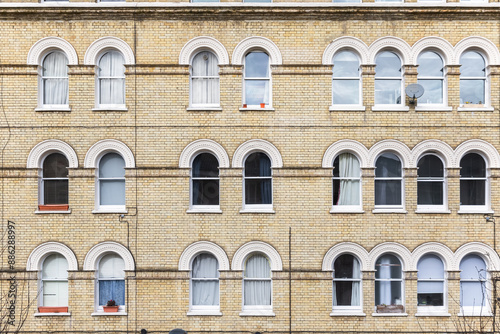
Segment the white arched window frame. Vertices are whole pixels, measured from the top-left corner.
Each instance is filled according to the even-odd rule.
[[[68,69],[69,61],[66,53],[58,49],[50,49],[46,51],[41,60],[39,68],[39,104],[38,108],[41,110],[46,110],[69,111],[69,80]]]
[[[361,262],[355,255],[348,253],[342,253],[332,262],[333,270],[333,294],[332,299],[333,303],[332,310],[332,315],[351,314],[362,313],[363,298],[362,297],[362,281]]]
[[[55,151],[51,151],[44,156],[41,162],[41,167],[39,171],[39,211],[59,211],[64,212],[69,210],[68,198],[69,196],[69,182],[68,173],[69,161],[63,152]]]
[[[265,51],[257,49],[249,52],[244,56],[243,79],[243,109],[265,109],[267,108],[272,109],[272,82],[271,69],[270,65],[271,61],[269,54]]]
[[[96,63],[96,103],[97,109],[126,110],[125,99],[125,66],[126,61],[124,55],[119,51],[115,49],[106,49],[101,52],[97,58]]]
[[[404,167],[403,161],[399,155],[390,151],[386,151],[378,156],[375,163],[375,210],[385,211],[388,210],[400,210],[404,209],[404,191],[405,189],[403,167]]]
[[[332,109],[339,109],[343,108],[348,110],[353,109],[358,109],[362,107],[362,99],[361,62],[360,58],[356,52],[348,49],[342,49],[335,54],[332,60],[333,64],[332,85]],[[336,1],[339,2],[353,2],[351,1]]]
[[[491,298],[490,291],[491,291],[490,276],[488,270],[488,262],[482,254],[470,253],[462,257],[459,264],[460,274],[460,311],[459,315],[470,316],[487,316],[491,315],[490,298]]]
[[[444,58],[440,52],[430,49],[422,52],[418,55],[417,62],[418,66],[417,71],[417,83],[424,87],[424,93],[421,97],[417,99],[417,109],[424,110],[432,109],[445,110],[449,110],[447,99],[446,70]],[[441,1],[439,0],[425,0],[428,1]]]
[[[106,151],[97,159],[96,178],[96,201],[95,199],[96,207],[95,212],[103,212],[126,213],[126,202],[125,169],[126,163],[124,158],[120,153],[113,151]]]
[[[420,315],[433,315],[440,314],[447,315],[447,271],[446,273],[444,262],[439,255],[431,253],[427,253],[420,258],[417,264],[417,313]]]
[[[193,257],[190,266],[190,307],[188,315],[222,315],[220,311],[220,299],[219,264],[216,256],[208,252],[202,252]]]
[[[220,109],[220,86],[219,65],[219,61],[216,54],[209,50],[204,50],[196,53],[192,58],[190,64],[190,108],[199,109],[210,109],[214,108],[218,110]],[[199,2],[209,2],[207,1],[196,1]]]
[[[243,211],[272,212],[273,210],[273,187],[272,164],[271,158],[264,152],[258,151],[253,151],[246,156],[244,160],[243,179]]]
[[[404,68],[402,58],[398,53],[392,50],[383,50],[378,53],[375,59],[375,97],[373,110],[398,110],[403,109],[405,104],[404,85]]]
[[[124,259],[118,254],[114,252],[105,252],[96,260],[95,277],[95,311],[98,313],[109,313],[104,308],[109,300],[113,298],[118,309],[116,312],[121,313],[125,313],[126,309],[126,292],[125,269],[126,267]],[[115,311],[111,311],[113,314]]]
[[[38,311],[41,313],[68,313],[68,262],[64,255],[57,253],[49,253],[43,258],[39,273],[39,283],[40,297],[38,300]]]
[[[360,160],[354,153],[347,151],[339,154],[334,158],[333,163],[332,192],[332,207],[331,212],[357,212],[362,211],[362,193]]]
[[[448,207],[447,196],[447,181],[446,174],[447,172],[445,163],[439,155],[431,153],[426,153],[420,157],[417,166],[417,212],[442,212],[447,211]]]
[[[190,197],[190,212],[220,212],[220,188],[219,163],[216,155],[209,151],[202,151],[193,157],[191,164]]]
[[[405,299],[404,292],[404,274],[402,265],[402,261],[397,255],[390,253],[385,253],[378,258],[375,264],[375,307],[376,313],[404,313],[404,303]]]
[[[471,108],[486,108],[490,106],[490,91],[488,57],[480,50],[472,49],[468,49],[460,55],[459,63],[460,67],[460,107]]]
[[[490,204],[490,182],[489,178],[490,174],[488,160],[481,152],[469,151],[462,156],[460,160],[460,208],[459,213],[469,212],[472,213],[486,213],[491,211]],[[482,159],[484,170],[477,159]]]
[[[248,255],[244,261],[243,280],[243,292],[242,311],[239,315],[248,316],[269,316],[274,315],[273,311],[272,294],[272,279],[271,264],[269,259],[264,253],[255,252]]]

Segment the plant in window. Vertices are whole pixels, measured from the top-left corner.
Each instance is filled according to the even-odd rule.
[[[375,277],[375,301],[377,313],[400,313],[404,312],[402,282],[403,284],[401,262],[397,257],[391,254],[382,255],[376,262],[375,269],[376,270]]]
[[[245,91],[243,104],[255,107],[264,107],[270,105],[270,82],[271,78],[270,73],[270,65],[269,56],[263,52],[254,51],[249,53],[245,56],[244,75],[244,91]]]

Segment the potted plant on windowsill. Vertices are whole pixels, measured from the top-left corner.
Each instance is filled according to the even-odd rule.
[[[390,305],[382,304],[376,306],[376,313],[404,313],[404,306],[402,305]]]
[[[105,312],[114,313],[118,312],[118,309],[119,307],[114,300],[109,300],[105,306],[103,306],[104,313]]]

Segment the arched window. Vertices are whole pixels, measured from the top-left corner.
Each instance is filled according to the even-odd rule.
[[[101,107],[123,107],[125,104],[125,68],[124,64],[125,60],[122,54],[117,51],[107,51],[99,58],[98,63],[98,105]]]
[[[404,301],[403,294],[403,283],[402,268],[400,260],[395,256],[391,254],[386,254],[377,259],[375,267],[376,272],[375,275],[375,303],[378,313],[388,313],[386,312],[394,313],[403,312],[404,310],[402,306]],[[389,306],[390,310],[386,307]]]
[[[376,56],[375,79],[375,105],[403,105],[405,100],[401,96],[403,81],[402,63],[400,57],[392,51],[384,51]]]
[[[63,312],[68,312],[68,263],[65,257],[58,253],[53,253],[46,257],[42,263],[41,274],[41,292],[42,296],[40,305],[39,312],[44,313],[61,312],[61,307],[64,308]],[[56,306],[59,310],[55,310]]]
[[[191,73],[191,107],[217,107],[220,105],[219,78],[218,70],[219,70],[217,57],[211,52],[207,51],[203,51],[195,55],[192,60]]]
[[[466,314],[476,313],[478,315],[485,314],[489,311],[488,302],[489,298],[486,284],[487,274],[487,269],[486,264],[480,256],[473,254],[468,254],[460,261],[460,303],[463,313]]]
[[[210,153],[201,153],[193,159],[192,168],[192,206],[202,207],[203,206],[219,206],[219,166],[217,158]]]
[[[219,265],[217,259],[211,254],[203,253],[196,256],[192,262],[191,273],[191,311],[219,311]]]
[[[433,51],[428,51],[421,53],[418,57],[418,69],[417,67],[418,75],[418,84],[424,88],[424,93],[418,100],[418,105],[427,104],[443,105],[446,104],[444,98],[444,63],[442,57],[437,53]]]
[[[336,259],[333,265],[333,310],[350,310],[357,309],[361,312],[361,274],[360,263],[357,258],[349,254],[343,254]]]
[[[420,158],[417,165],[417,204],[419,209],[445,209],[445,181],[444,166],[442,160],[435,155],[427,154]]]
[[[486,104],[486,62],[483,56],[478,51],[466,51],[460,56],[460,104],[464,106],[468,105],[473,106],[482,105]]]
[[[428,312],[444,311],[445,302],[445,277],[443,261],[437,256],[432,254],[429,254],[422,256],[417,265],[418,274],[417,275],[418,280],[417,285],[417,295],[419,311]]]
[[[271,85],[270,62],[268,54],[260,51],[252,51],[245,56],[244,71],[244,108],[245,106],[252,108],[271,107]]]
[[[469,153],[462,157],[460,164],[460,201],[461,209],[465,206],[474,206],[476,209],[485,208],[487,197],[486,187],[487,189],[487,183],[486,164],[484,158],[480,155],[476,153]]]
[[[245,263],[243,282],[243,311],[268,311],[272,309],[271,270],[269,260],[263,254],[257,253],[249,256]]]
[[[377,158],[375,168],[375,205],[382,207],[396,207],[394,206],[402,207],[403,205],[402,199],[403,191],[402,165],[399,157],[392,153],[384,153]]]
[[[62,153],[52,153],[45,157],[43,161],[41,182],[40,201],[39,210],[46,210],[57,211],[60,210],[68,210],[68,167],[69,165],[68,160]]]
[[[100,158],[98,170],[98,210],[103,211],[121,211],[125,210],[125,162],[122,156],[116,153],[108,153]]]
[[[260,152],[256,152],[250,154],[246,159],[244,165],[244,202],[245,206],[272,206],[272,182],[271,161],[265,153]]]
[[[98,272],[96,273],[97,281],[97,289],[98,297],[97,295],[98,304],[97,311],[103,311],[102,307],[107,305],[108,301],[113,300],[117,306],[119,306],[118,312],[125,310],[125,271],[124,273],[125,265],[124,261],[117,253],[106,253],[98,262]]]
[[[349,105],[361,105],[361,74],[359,58],[351,51],[344,50],[337,53],[333,58],[333,63],[332,100],[332,104]]]
[[[333,206],[354,206],[359,208],[361,205],[361,182],[360,163],[356,156],[350,153],[342,153],[337,156],[334,161],[333,166]]]
[[[41,93],[42,107],[47,108],[59,106],[68,106],[68,59],[64,53],[60,51],[54,51],[47,54],[43,59],[41,69]]]

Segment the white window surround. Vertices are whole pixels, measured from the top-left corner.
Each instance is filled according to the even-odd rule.
[[[218,275],[217,278],[199,278],[197,279],[193,278],[193,261],[200,255],[204,254],[208,254],[214,257],[218,261],[216,256],[210,252],[201,252],[193,256],[191,260],[190,271],[190,295],[189,310],[187,313],[188,316],[197,316],[201,315],[214,316],[222,316],[220,309],[220,280]],[[193,305],[194,284],[192,282],[196,280],[201,281],[217,281],[219,294],[218,298],[219,302],[217,305]],[[220,273],[220,265],[218,271]]]
[[[329,109],[331,111],[339,110],[362,111],[366,109],[363,105],[363,94],[361,62],[361,59],[359,55],[356,51],[351,49],[346,48],[340,50],[334,54],[332,61],[333,65],[333,70],[334,74],[332,77],[332,104]],[[335,81],[343,82],[341,81],[357,81],[358,91],[358,103],[352,104],[344,104],[334,103],[333,99],[335,91],[334,90],[334,85]],[[336,56],[343,52],[349,52],[357,58],[359,67],[358,72],[358,76],[346,77],[340,76],[335,76],[335,62],[333,61]]]
[[[193,176],[193,168],[191,168],[190,175],[190,185],[189,189],[190,197],[190,204],[189,209],[185,212],[190,213],[222,213],[220,207],[220,164],[218,160],[216,155],[209,151],[202,151],[192,158],[191,166],[196,158],[201,154],[209,154],[216,158],[218,162],[218,166],[217,169],[219,172],[217,176],[209,177],[205,177],[199,176],[197,177]],[[196,181],[210,181],[208,180],[217,181],[218,187],[219,204],[215,205],[196,205],[192,203],[194,202],[193,195],[194,187],[193,183]]]
[[[332,180],[359,180],[359,205],[336,205],[332,204],[330,211],[330,213],[364,213],[362,199],[363,199],[362,178],[361,164],[361,160],[358,155],[354,152],[346,150],[347,151],[342,151],[337,154],[333,159],[332,164],[333,164],[339,155],[345,153],[351,154],[358,159],[360,167],[359,173],[359,177],[332,177]],[[332,189],[333,194],[334,189]]]
[[[427,181],[442,182],[443,192],[443,205],[417,204],[417,208],[416,213],[450,213],[448,206],[448,191],[447,172],[447,168],[445,162],[441,156],[432,152],[427,152],[421,156],[419,160],[427,155],[431,155],[435,156],[440,159],[443,165],[443,178],[431,178]],[[419,180],[418,173],[417,169],[417,183],[426,181]],[[418,191],[418,184],[417,186],[417,193]]]
[[[189,101],[189,105],[188,110],[222,110],[220,107],[220,86],[219,63],[217,55],[210,50],[201,50],[194,55],[191,60],[190,69],[190,82]],[[210,93],[207,93],[206,99],[209,100],[209,95],[214,96],[213,89],[212,85],[208,84],[216,80],[217,82],[216,87],[217,85],[217,102],[210,103],[206,101],[200,103],[196,103],[192,100],[194,100],[195,93],[199,93],[199,91],[195,91],[195,79],[198,82],[203,82],[207,88],[207,90],[210,90]],[[206,57],[208,71],[209,73],[211,67],[217,66],[217,73],[205,74],[199,74],[195,76],[193,72],[194,72],[196,67],[202,65],[195,65],[195,61],[201,53],[207,53],[202,57]],[[210,64],[210,61],[216,61],[218,65]]]
[[[400,181],[401,193],[401,204],[393,204],[395,205],[387,204],[378,204],[380,205],[375,204],[374,208],[373,213],[406,213],[405,206],[405,181],[404,164],[402,159],[398,152],[385,151],[381,153],[375,162],[375,174],[376,172],[376,164],[378,159],[383,155],[387,153],[392,154],[399,158],[401,166],[401,175],[393,177],[379,177],[375,176],[374,181],[384,181],[388,182],[395,181]],[[375,198],[376,198],[376,193],[374,194]]]
[[[491,278],[488,259],[485,258],[484,254],[475,252],[471,252],[465,255],[460,259],[460,263],[467,255],[475,256],[479,257],[484,263],[486,267],[486,271],[484,276],[478,280],[464,279],[461,276],[460,281],[460,290],[462,290],[462,282],[481,282],[482,289],[484,294],[482,298],[486,301],[484,306],[462,306],[462,300],[460,300],[460,312],[456,315],[461,316],[493,316],[491,309],[491,297],[490,293],[492,290]]]
[[[428,52],[437,54],[442,60],[442,76],[427,76],[423,75],[417,76],[417,80],[430,81],[436,81],[440,80],[442,89],[442,103],[425,103],[422,101],[417,99],[417,105],[415,108],[416,111],[451,111],[452,107],[448,106],[448,102],[447,69],[446,65],[445,58],[440,51],[432,48],[427,48],[420,53],[417,57],[417,65],[420,56]],[[442,1],[440,0],[419,0],[422,1]]]
[[[273,206],[273,199],[274,195],[273,188],[273,174],[272,167],[270,167],[270,175],[268,176],[263,175],[255,176],[247,176],[245,167],[243,170],[242,203],[242,208],[239,213],[275,213]],[[247,181],[251,182],[252,180],[262,182],[259,184],[263,185],[266,180],[270,180],[270,203],[248,204],[245,202],[247,201],[246,194]],[[257,153],[261,153],[267,157],[270,160],[269,156],[264,152],[257,151],[253,151],[248,154],[245,158],[245,162],[252,155]],[[262,188],[260,192],[263,192]]]
[[[118,243],[109,241],[96,244],[90,249],[85,258],[83,268],[84,271],[96,271],[98,267],[99,263],[103,256],[112,253],[114,253],[121,257],[124,261],[125,268],[125,272],[135,270],[135,265],[133,257],[129,250],[124,246]],[[106,315],[126,315],[126,306],[122,305],[117,313],[104,313],[102,308],[99,304],[98,288],[97,283],[98,277],[95,277],[94,312],[91,316]],[[125,278],[125,284],[126,282],[126,276]]]
[[[132,151],[123,143],[117,140],[111,139],[105,139],[107,140],[102,140],[94,144],[87,153],[84,162],[84,168],[94,168],[96,172],[95,201],[95,208],[93,213],[126,213],[126,209],[125,205],[113,206],[103,206],[99,205],[99,188],[97,183],[98,181],[98,168],[100,159],[105,155],[109,153],[117,153],[125,160],[125,169],[130,168],[135,168],[135,160]]]
[[[103,158],[112,154],[116,154],[123,159],[123,157],[117,152],[110,151],[102,154],[98,158],[98,166],[95,170],[95,209],[92,213],[127,213],[126,206],[126,180],[125,176],[118,176],[114,175],[109,177],[101,177],[100,173],[100,169],[102,168],[101,160],[105,160]],[[123,199],[124,204],[101,204],[103,198],[109,198],[107,197],[101,197],[101,189],[103,189],[104,182],[110,182],[123,181],[124,194]]]
[[[333,290],[335,287],[335,282],[357,282],[359,285],[359,306],[346,306],[332,305],[332,311],[330,316],[341,316],[345,315],[350,316],[363,316],[367,315],[363,311],[363,278],[361,262],[357,256],[348,252],[344,252],[336,257],[331,264],[333,269],[337,259],[343,255],[349,255],[353,257],[358,261],[359,265],[359,278],[335,278],[335,270],[333,270]],[[335,298],[335,296],[332,297]]]

